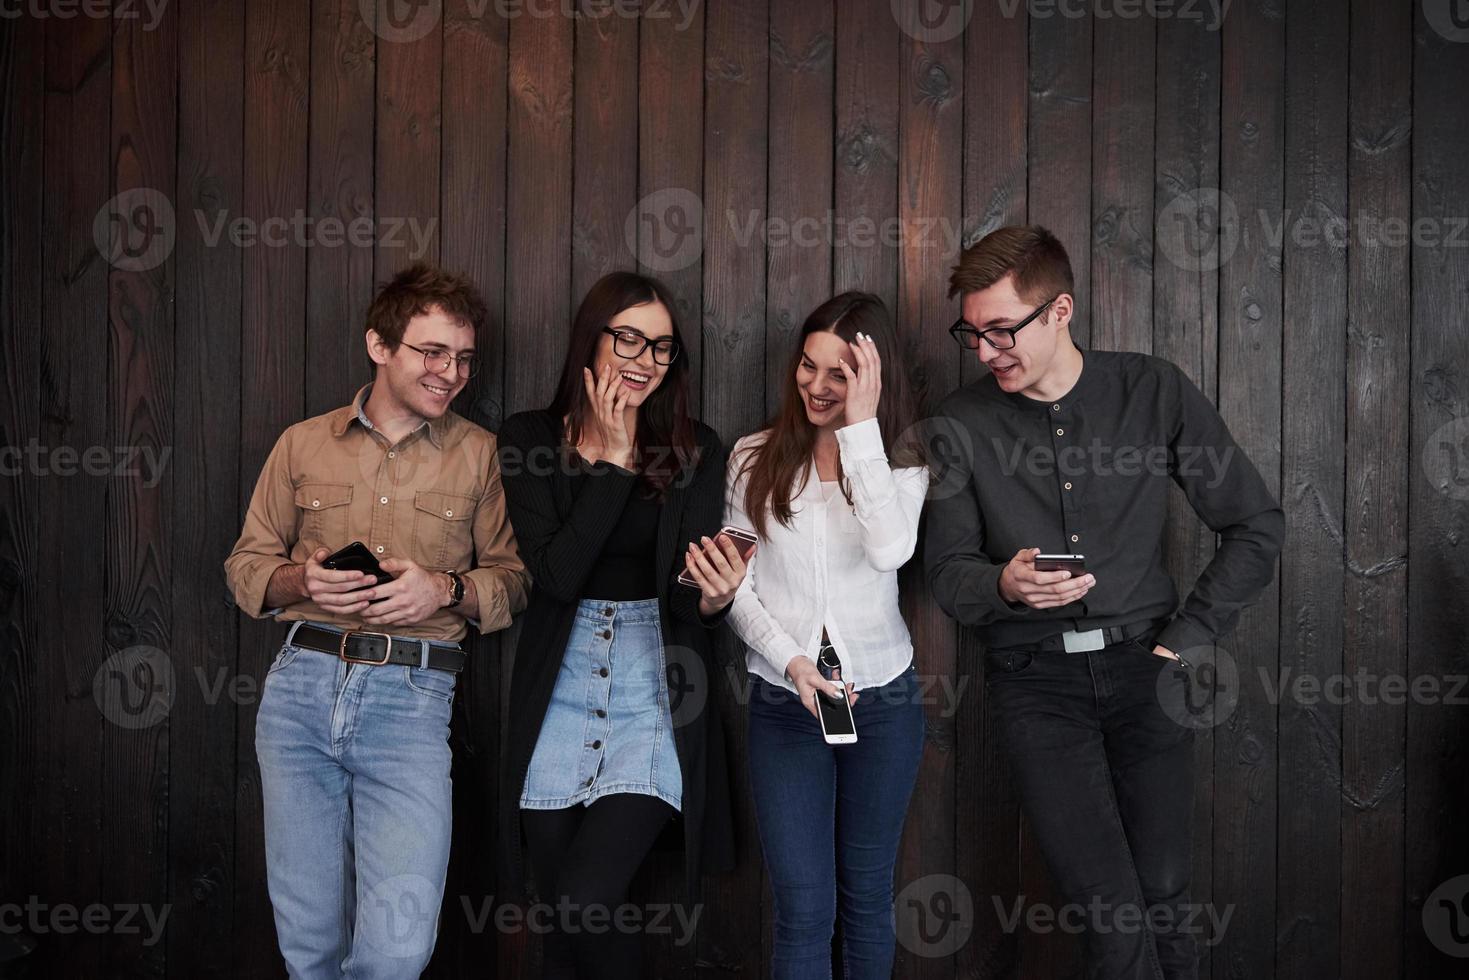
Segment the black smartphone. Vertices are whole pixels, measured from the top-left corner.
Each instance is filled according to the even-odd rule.
[[[817,693],[818,716],[826,743],[834,745],[852,744],[857,741],[854,719],[849,699],[845,696],[845,681],[835,680],[844,693],[842,697],[833,697],[818,688]],[[825,679],[834,680],[833,675],[839,676],[840,664],[831,648],[824,647],[818,657],[818,667]]]
[[[321,564],[328,569],[342,571],[359,571],[376,577],[378,583],[390,581],[394,578],[382,569],[373,553],[360,541],[353,542],[324,559]]]
[[[757,541],[755,534],[750,531],[736,527],[726,525],[718,532],[731,538],[742,560],[747,560]],[[699,588],[698,583],[689,575],[686,565],[676,580],[681,584],[695,588]]]
[[[1040,554],[1035,556],[1034,563],[1037,571],[1070,571],[1073,577],[1078,577],[1085,573],[1086,569],[1084,555],[1076,554]]]

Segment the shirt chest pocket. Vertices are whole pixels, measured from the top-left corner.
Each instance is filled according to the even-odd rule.
[[[306,483],[296,488],[294,499],[298,514],[298,538],[310,553],[322,547],[334,552],[349,543],[347,538],[349,506],[352,500],[353,488],[350,484],[320,483]]]
[[[462,571],[472,554],[472,518],[476,501],[472,496],[434,490],[421,490],[414,493],[414,516],[411,546],[420,564],[432,569],[455,568]]]

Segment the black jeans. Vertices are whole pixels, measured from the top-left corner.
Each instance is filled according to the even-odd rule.
[[[986,697],[995,711],[1026,816],[1067,906],[1055,911],[1055,927],[1082,929],[1088,979],[1095,980],[1195,980],[1199,957],[1194,937],[1202,917],[1190,914],[1188,891],[1191,868],[1191,817],[1193,801],[1193,728],[1178,722],[1186,681],[1183,667],[1152,653],[1152,638],[1146,635],[1096,651],[1075,653],[992,650],[986,654]]]

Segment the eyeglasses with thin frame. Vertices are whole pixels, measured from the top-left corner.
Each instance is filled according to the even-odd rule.
[[[672,364],[680,352],[680,348],[677,342],[667,337],[651,340],[631,331],[619,330],[608,326],[603,328],[603,332],[614,336],[614,350],[619,357],[630,360],[638,357],[651,346],[655,363],[666,366]]]
[[[456,363],[456,368],[459,376],[466,379],[474,377],[479,367],[479,359],[477,353],[469,352],[455,356],[443,349],[423,348],[403,342],[402,346],[424,355],[425,370],[435,374],[441,374],[449,365],[451,361]]]
[[[999,351],[1012,349],[1016,342],[1015,334],[1039,316],[1052,305],[1059,296],[1058,294],[1033,311],[1013,327],[999,327],[980,331],[961,317],[949,328],[949,332],[960,345],[971,350],[979,349],[983,340]]]

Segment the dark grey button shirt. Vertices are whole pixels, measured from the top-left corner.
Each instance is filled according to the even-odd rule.
[[[940,606],[961,623],[976,626],[990,648],[1032,643],[1050,634],[1172,618],[1156,641],[1176,653],[1218,641],[1271,580],[1284,535],[1283,511],[1210,402],[1173,363],[1136,353],[1085,351],[1083,373],[1071,391],[1053,403],[1001,391],[991,374],[950,394],[938,408],[938,430],[930,441],[935,482],[925,514],[925,562],[929,586]],[[996,590],[1002,568],[1022,547],[1050,553],[1082,553],[1097,583],[1082,600],[1043,611],[1007,603]],[[1179,610],[1177,592],[1162,560],[1169,481],[1179,484],[1196,513],[1220,537],[1217,551]]]

